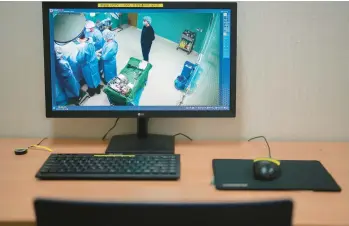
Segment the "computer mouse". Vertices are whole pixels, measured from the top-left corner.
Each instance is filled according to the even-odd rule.
[[[263,158],[259,159],[255,159],[253,164],[253,168],[254,178],[258,180],[270,181],[280,177],[281,173],[280,162],[277,160],[269,158]]]

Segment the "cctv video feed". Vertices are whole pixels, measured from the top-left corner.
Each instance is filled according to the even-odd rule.
[[[230,80],[230,70],[222,70],[222,63],[229,64],[230,21],[229,12],[223,12],[216,10],[143,10],[134,11],[122,10],[80,10],[68,11],[51,8],[50,13],[51,64],[52,104],[53,109],[67,108],[87,109],[83,107],[96,107],[107,110],[114,106],[114,109],[131,109],[136,106],[171,107],[189,106],[214,107],[227,110],[229,106]]]

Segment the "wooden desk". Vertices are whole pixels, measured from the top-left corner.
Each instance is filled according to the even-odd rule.
[[[320,160],[334,177],[343,189],[342,193],[328,193],[305,191],[280,192],[264,191],[217,191],[210,183],[212,179],[212,158],[244,158],[249,159],[267,155],[267,150],[263,142],[240,142],[233,143],[209,142],[177,143],[175,152],[181,154],[181,181],[51,181],[39,181],[34,178],[36,172],[50,154],[46,151],[36,150],[29,150],[28,154],[21,156],[15,156],[13,152],[14,148],[26,147],[39,141],[41,139],[0,139],[0,224],[34,224],[33,198],[38,197],[43,197],[100,201],[172,201],[177,202],[182,201],[192,202],[215,201],[249,201],[291,198],[295,201],[294,220],[294,225],[303,225],[340,226],[349,225],[349,143],[296,143],[286,142],[270,143],[273,157],[280,159]],[[56,153],[73,153],[77,152],[94,153],[104,153],[107,143],[96,140],[46,140],[42,144],[52,148]]]

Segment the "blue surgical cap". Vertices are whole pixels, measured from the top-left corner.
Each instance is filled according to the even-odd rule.
[[[108,29],[105,29],[102,34],[104,39],[107,40],[109,40],[114,39],[115,35],[116,34]]]
[[[146,16],[142,19],[148,22],[150,25],[152,21],[152,20],[150,16]]]

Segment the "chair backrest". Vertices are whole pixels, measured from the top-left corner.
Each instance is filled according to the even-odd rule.
[[[103,202],[87,202],[58,200],[36,199],[34,203],[37,223],[37,226],[119,226],[138,225],[165,226],[169,225],[180,226],[185,225],[192,226],[224,226],[228,225],[235,226],[291,226],[293,205],[292,201],[286,200],[262,202],[238,203],[133,203]]]

